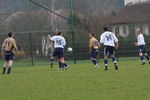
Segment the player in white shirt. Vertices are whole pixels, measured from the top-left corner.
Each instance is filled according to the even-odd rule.
[[[135,45],[139,47],[139,55],[142,62],[142,65],[146,64],[144,58],[145,56],[146,58],[149,62],[150,65],[150,61],[147,51],[146,53],[145,44],[145,40],[143,35],[141,31],[141,29],[137,28],[139,29],[136,29],[137,38],[137,42],[135,42]]]
[[[116,63],[117,63],[117,61],[115,55],[115,49],[118,49],[118,40],[114,33],[108,31],[108,27],[106,26],[104,26],[104,33],[102,33],[102,35],[100,37],[100,43],[104,45],[104,58],[105,70],[108,70],[108,57],[111,56],[112,58],[112,60],[115,66],[115,69],[118,70],[118,67]]]
[[[51,58],[51,62],[53,65],[54,61],[54,58],[57,57],[58,57],[60,64],[60,69],[64,70],[66,67],[67,66],[64,59],[64,47],[66,44],[65,38],[61,36],[63,35],[61,34],[63,33],[59,32],[57,33],[56,34],[56,35],[52,37],[49,35],[48,36],[50,40],[54,42],[54,52]]]

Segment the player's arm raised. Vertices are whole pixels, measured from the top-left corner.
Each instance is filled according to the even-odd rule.
[[[56,40],[55,39],[55,37],[50,35],[48,35],[48,38],[52,41]]]
[[[48,35],[48,37],[51,41],[51,35]]]

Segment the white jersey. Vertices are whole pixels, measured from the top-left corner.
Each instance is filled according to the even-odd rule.
[[[100,43],[103,43],[105,47],[106,46],[115,46],[115,42],[118,42],[118,40],[114,33],[107,31],[103,33],[102,34],[100,38]]]
[[[138,43],[136,44],[140,46],[141,45],[145,45],[145,40],[143,34],[139,34],[137,38]]]
[[[65,38],[61,36],[54,36],[49,39],[52,41],[54,41],[54,48],[64,48],[64,47],[66,44]]]

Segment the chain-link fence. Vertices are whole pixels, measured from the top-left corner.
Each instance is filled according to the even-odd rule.
[[[138,49],[134,45],[135,40],[136,42],[135,29],[139,27],[143,30],[145,29],[147,31],[143,31],[147,45],[148,47],[150,44],[149,38],[150,30],[150,22],[146,20],[146,21],[141,22],[141,18],[148,18],[141,14],[140,18],[135,17],[139,13],[131,10],[134,10],[134,5],[129,5],[124,7],[123,0],[5,0],[1,0],[0,9],[0,46],[7,36],[7,33],[11,31],[14,32],[14,37],[16,40],[18,48],[19,48],[20,56],[16,57],[17,62],[24,65],[30,66],[31,65],[49,65],[49,59],[52,54],[53,50],[53,46],[47,37],[48,34],[54,35],[55,31],[61,31],[67,42],[67,46],[65,48],[65,56],[66,60],[74,61],[75,62],[79,60],[85,60],[89,59],[88,46],[89,36],[89,32],[95,32],[98,40],[99,40],[100,35],[103,31],[102,27],[106,23],[110,25],[112,31],[116,34],[119,39],[120,48],[116,52],[118,57],[132,57],[138,55]],[[140,10],[145,9],[144,7],[149,7],[148,4],[145,6],[138,4],[139,7],[136,6],[135,8]],[[67,52],[67,47],[73,47],[73,53]],[[101,47],[99,55],[99,58],[103,58],[103,50]],[[130,19],[122,23],[126,18]],[[136,23],[131,21],[136,19]],[[121,14],[119,13],[126,11],[125,13]],[[135,15],[133,19],[131,15]],[[128,15],[122,15],[126,13]],[[149,53],[149,49],[147,48],[147,49]]]
[[[52,55],[54,48],[53,49],[53,44],[48,38],[48,34],[55,34],[52,32],[28,32],[26,33],[14,33],[14,37],[16,41],[19,51],[20,55],[15,57],[15,60],[21,64],[28,66],[35,65],[49,65],[50,57]],[[69,52],[67,50],[68,47],[72,47],[72,42],[71,33],[68,31],[63,31],[63,35],[66,39],[67,44],[65,48],[65,57],[67,61],[72,61],[77,60],[75,61],[84,60],[88,60],[90,56],[88,50],[89,36],[88,32],[78,31],[73,33],[75,34],[74,37],[75,38],[74,47],[73,51],[74,51],[74,55],[73,56],[73,52]],[[120,57],[133,57],[138,56],[138,47],[135,47],[134,44],[135,40],[136,42],[136,37],[135,39],[131,38],[130,39],[118,37],[119,39],[119,43],[120,45],[119,50],[116,51],[118,59]],[[7,37],[7,34],[1,34],[0,39],[0,45],[2,45],[2,41]],[[102,59],[103,57],[103,47],[100,48],[99,58]],[[150,43],[149,38],[146,38],[147,46],[150,45]],[[100,34],[101,33],[97,34],[97,38],[99,41]],[[148,47],[147,50],[149,51]]]

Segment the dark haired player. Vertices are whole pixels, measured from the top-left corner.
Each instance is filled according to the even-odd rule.
[[[19,54],[16,44],[15,40],[13,38],[13,33],[11,32],[9,33],[8,34],[8,38],[5,39],[2,46],[2,50],[1,55],[4,56],[5,60],[4,66],[3,69],[2,74],[5,74],[6,68],[8,68],[7,74],[10,74],[11,72],[11,68],[13,64],[13,57],[14,55],[13,50],[17,51],[18,56]]]
[[[116,70],[118,70],[118,67],[116,63],[117,63],[115,55],[115,49],[118,49],[118,40],[114,33],[113,33],[109,31],[107,26],[104,26],[103,30],[104,28],[104,34],[103,32],[100,38],[100,44],[101,42],[104,46],[104,58],[105,70],[108,70],[108,57],[111,56],[112,58],[112,60],[114,64]]]
[[[94,33],[90,33],[89,38],[90,36],[89,44],[89,48],[90,58],[93,63],[97,69],[99,66],[98,65],[97,58],[99,50],[100,45],[98,41],[95,37],[95,34]]]
[[[141,31],[142,30],[138,28],[137,30],[136,28],[136,34],[138,35],[137,38],[137,42],[135,42],[135,45],[139,47],[139,55],[142,62],[142,65],[146,64],[144,58],[145,56],[146,58],[149,62],[150,65],[150,61],[148,53],[146,52],[145,45],[145,40],[143,35]]]
[[[48,35],[49,39],[54,42],[54,52],[51,58],[51,62],[53,65],[54,61],[54,58],[57,57],[58,57],[60,65],[60,69],[63,70],[66,68],[66,64],[64,58],[64,47],[66,44],[65,38],[63,36],[62,38],[62,33],[61,32],[57,32],[55,36],[51,37],[52,36]]]

